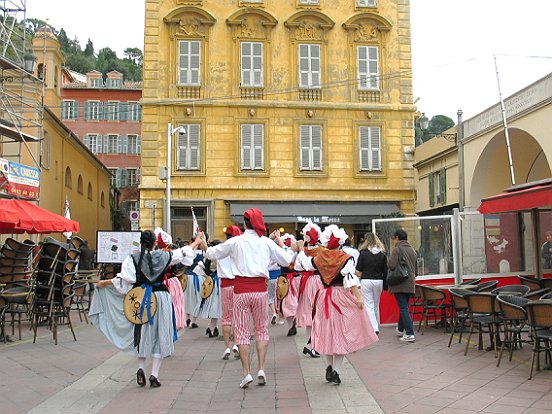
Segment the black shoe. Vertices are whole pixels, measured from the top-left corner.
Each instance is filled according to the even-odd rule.
[[[144,387],[146,384],[146,379],[144,371],[140,368],[139,368],[136,374],[136,379],[137,383],[140,387]]]
[[[341,384],[341,381],[339,375],[336,371],[333,371],[331,381],[332,382],[337,385]]]
[[[289,330],[287,334],[287,336],[293,336],[297,334],[297,330],[295,325],[293,325]]]
[[[303,350],[303,354],[308,355],[309,355],[313,358],[320,358],[320,354],[319,354],[314,350],[312,350],[306,347],[304,347]]]
[[[326,381],[331,382],[332,382],[333,374],[333,369],[331,365],[328,365],[326,369],[325,375]]]
[[[161,384],[155,376],[152,375],[149,377],[150,387],[156,388],[161,386]]]
[[[198,325],[196,323],[192,323],[191,326],[191,328],[198,328]]]
[[[186,327],[189,327],[190,325],[191,321],[192,320],[188,319],[186,321]]]
[[[208,335],[211,339],[213,336],[213,335],[210,328],[208,327],[206,330],[206,335]]]
[[[212,337],[217,337],[219,336],[219,332],[217,327],[215,327],[212,334],[214,336]]]

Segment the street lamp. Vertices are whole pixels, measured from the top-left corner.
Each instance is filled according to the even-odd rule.
[[[166,172],[166,198],[165,209],[166,207],[165,216],[165,231],[171,234],[171,196],[170,192],[171,184],[172,160],[172,138],[173,134],[178,133],[185,133],[186,131],[185,127],[181,126],[175,127],[170,123],[168,123],[167,132],[167,149]]]
[[[442,137],[447,140],[447,141],[456,143],[457,141],[457,133],[432,133],[427,131],[429,126],[429,120],[425,115],[423,112],[421,116],[418,120],[419,125],[423,133],[428,136],[433,137],[437,136]]]

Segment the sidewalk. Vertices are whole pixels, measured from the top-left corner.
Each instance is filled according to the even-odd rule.
[[[527,380],[530,350],[528,345],[515,352],[513,362],[504,357],[498,369],[492,352],[478,351],[475,346],[471,347],[467,357],[463,356],[464,346],[455,342],[447,349],[448,337],[441,330],[428,329],[412,344],[401,343],[396,338],[393,327],[382,327],[381,341],[371,348],[349,356],[341,373],[342,384],[338,387],[324,380],[325,363],[320,359],[312,359],[301,353],[305,341],[303,329],[294,337],[287,337],[286,325],[270,327],[271,340],[266,362],[267,386],[257,386],[256,381],[245,391],[238,387],[242,374],[239,360],[222,361],[223,342],[219,339],[205,337],[205,328],[186,329],[176,345],[176,354],[164,361],[160,376],[163,387],[156,389],[137,387],[135,383],[136,362],[134,358],[113,348],[95,328],[78,321],[78,316],[74,314],[77,343],[66,328],[59,333],[59,345],[55,346],[49,331],[42,327],[36,344],[32,344],[32,332],[24,324],[24,340],[0,345],[0,373],[5,380],[0,383],[2,413],[249,413],[313,413],[317,414],[366,413],[499,413],[552,414],[552,371],[538,371],[531,382]],[[252,372],[256,373],[256,355],[252,356]]]

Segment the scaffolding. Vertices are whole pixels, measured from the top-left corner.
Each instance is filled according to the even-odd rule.
[[[43,81],[34,74],[34,65],[36,58],[32,51],[26,28],[26,0],[0,0],[0,158],[19,163],[25,162],[32,163],[34,168],[40,168],[40,143],[43,136]]]

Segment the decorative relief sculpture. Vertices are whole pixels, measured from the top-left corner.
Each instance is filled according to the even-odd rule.
[[[322,32],[319,28],[319,24],[306,22],[304,21],[297,27],[295,32],[295,36],[297,40],[321,40],[322,36]]]
[[[359,24],[359,27],[357,32],[358,40],[367,41],[374,41],[378,40],[378,31],[375,26],[367,24]]]
[[[192,18],[185,20],[179,20],[178,33],[187,36],[203,36],[203,29],[202,24],[200,20],[196,18]]]

